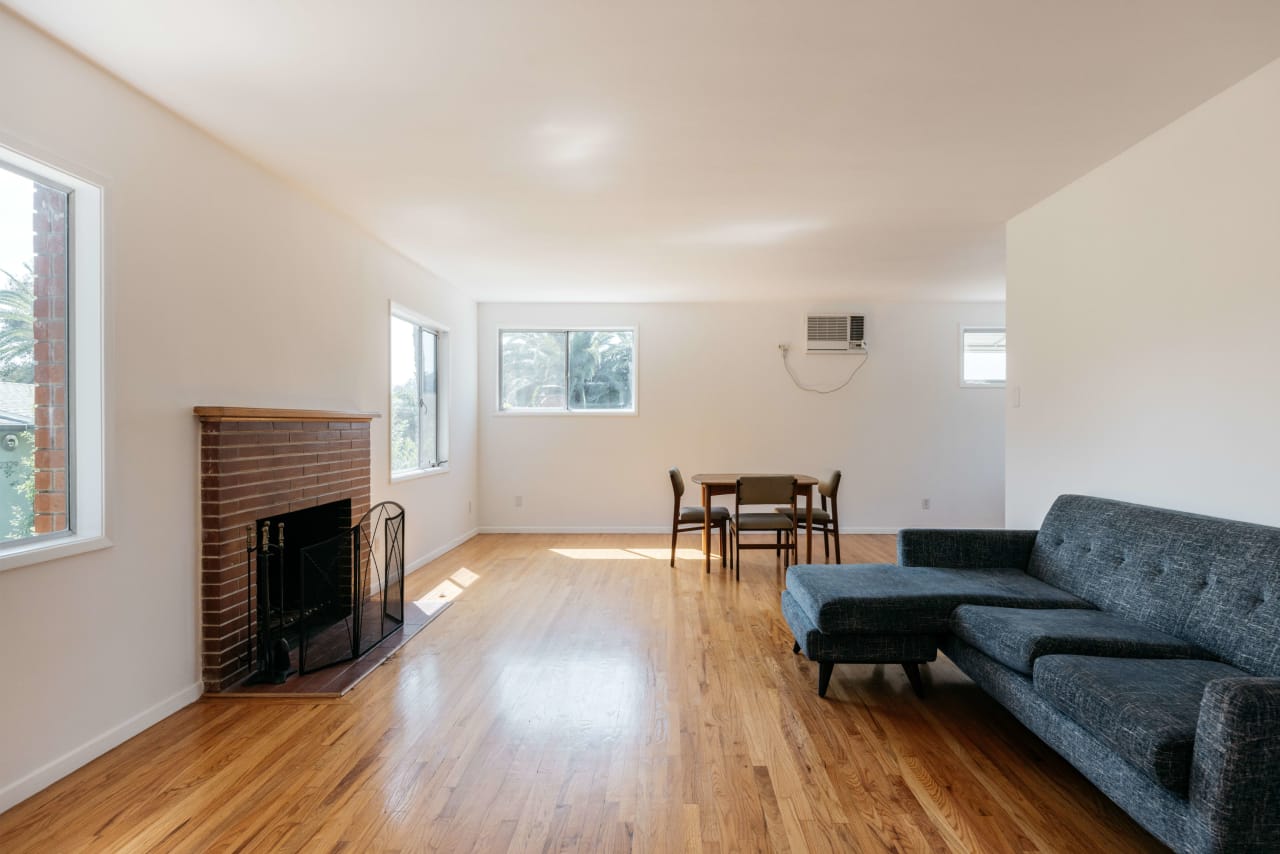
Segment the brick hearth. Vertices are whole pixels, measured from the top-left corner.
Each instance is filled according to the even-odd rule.
[[[261,519],[346,498],[352,501],[352,524],[370,508],[370,422],[374,413],[211,407],[196,407],[201,429],[201,528],[202,674],[207,691],[222,691],[248,676],[248,636],[253,627],[246,624],[247,584],[246,528]]]

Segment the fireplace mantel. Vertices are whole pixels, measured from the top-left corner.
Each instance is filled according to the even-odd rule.
[[[350,422],[367,421],[380,417],[380,413],[359,411],[294,409],[222,406],[195,406],[194,412],[202,422],[243,422],[262,421],[279,422],[330,421],[346,421]]]

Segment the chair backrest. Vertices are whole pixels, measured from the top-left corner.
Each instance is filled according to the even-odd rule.
[[[793,504],[795,499],[796,479],[790,475],[778,475],[774,476],[751,476],[739,478],[736,485],[737,505],[755,505],[784,503]]]
[[[682,497],[685,491],[685,485],[681,474],[678,468],[674,467],[669,470],[669,475],[674,494],[677,501]]]
[[[827,480],[820,481],[818,488],[820,495],[825,498],[835,499],[839,487],[842,475],[841,470],[835,470]]]

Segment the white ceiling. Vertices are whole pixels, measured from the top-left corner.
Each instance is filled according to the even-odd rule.
[[[1280,3],[1275,0],[937,0],[537,0],[533,2],[386,0],[7,0],[13,10],[213,134],[325,200],[413,259],[472,290],[478,300],[699,300],[1002,299],[1004,223],[1008,218],[1280,55]]]

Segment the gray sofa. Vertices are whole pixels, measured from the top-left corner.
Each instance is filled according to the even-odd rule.
[[[1213,852],[1280,851],[1280,529],[1075,495],[1058,498],[1038,531],[903,530],[899,538],[899,565],[797,566],[789,570],[781,608],[796,638],[796,649],[819,663],[819,693],[824,695],[835,663],[902,663],[911,675],[919,663],[935,659],[938,649],[1159,839],[1178,851]]]

